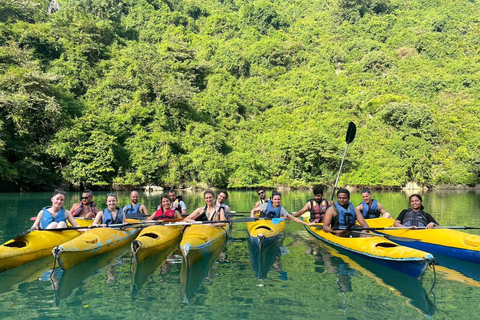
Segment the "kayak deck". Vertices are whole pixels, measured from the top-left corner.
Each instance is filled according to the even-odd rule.
[[[272,220],[262,219],[252,222],[247,222],[247,229],[249,236],[249,240],[251,244],[258,246],[260,250],[264,250],[277,242],[283,238],[284,231],[286,223],[284,220],[276,224],[273,223]]]
[[[122,230],[109,228],[97,228],[88,231],[76,238],[60,245],[54,248],[53,253],[62,269],[68,269],[94,257],[122,246],[133,240],[140,231],[140,228],[127,228]]]
[[[322,226],[305,226],[308,232],[317,238],[342,249],[361,255],[378,263],[399,271],[413,277],[418,277],[423,274],[426,268],[434,259],[432,254],[418,250],[405,247],[397,244],[382,237],[372,235],[365,237],[339,237],[330,233],[324,232]],[[310,220],[307,217],[306,222]]]
[[[392,236],[420,240],[418,241],[408,242],[395,239],[396,243],[420,250],[426,251],[435,254],[439,254],[475,263],[480,263],[480,236],[456,230],[448,229],[435,228],[431,229],[421,229],[417,230],[407,229],[385,230],[379,230],[375,232]],[[368,222],[370,227],[389,227],[393,225],[383,219],[369,219]]]
[[[178,243],[182,235],[182,226],[168,226],[157,225],[153,226],[150,226],[142,230],[136,239],[132,242],[131,249],[136,261],[140,262],[144,260],[148,257],[164,250],[174,243]]]

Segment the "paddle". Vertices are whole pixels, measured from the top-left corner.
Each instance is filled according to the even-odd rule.
[[[90,226],[78,227],[61,228],[51,229],[38,229],[38,231],[60,231],[71,230],[88,229],[86,230],[97,228],[130,228],[135,227],[133,228],[139,227],[143,227],[147,224],[144,222],[134,222],[136,223],[118,224],[113,224],[105,226],[103,225]]]
[[[356,133],[356,125],[352,122],[350,122],[347,130],[346,137],[346,142],[347,144],[345,150],[337,176],[331,199],[331,201],[333,201],[335,193],[338,183],[343,165],[347,152],[349,144],[354,140]]]
[[[169,226],[176,226],[183,225],[187,226],[190,225],[209,224],[222,223],[241,222],[253,222],[257,220],[258,219],[252,218],[245,218],[243,219],[229,220],[209,221],[201,221],[185,222],[163,223],[160,225]]]
[[[368,228],[361,228],[361,230],[378,231],[376,230],[430,230],[427,228],[425,227],[418,227],[414,229],[410,227],[370,227]],[[457,226],[439,226],[432,229],[429,229],[431,230],[436,229],[451,229],[470,230],[479,230],[480,228],[480,227]]]
[[[420,239],[416,239],[400,237],[382,234],[369,233],[365,233],[360,231],[358,231],[353,230],[348,232],[356,234],[362,234],[367,236],[371,236],[382,237],[393,241],[404,242],[416,242],[421,241]]]

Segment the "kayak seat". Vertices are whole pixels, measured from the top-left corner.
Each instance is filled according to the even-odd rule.
[[[8,247],[21,248],[26,247],[26,242],[24,241],[11,241],[13,242],[5,243],[4,246]]]
[[[382,247],[389,248],[398,246],[398,245],[392,242],[381,242],[377,244],[376,243],[376,247]]]
[[[141,236],[143,237],[149,237],[153,239],[157,239],[158,238],[158,234],[152,233],[146,233]]]

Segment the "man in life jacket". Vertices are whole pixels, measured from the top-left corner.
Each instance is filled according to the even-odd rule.
[[[139,193],[135,190],[130,193],[131,204],[125,206],[123,210],[125,213],[126,218],[131,219],[146,219],[149,215],[148,211],[144,204],[140,204],[138,203],[139,199]]]
[[[332,233],[341,236],[348,236],[348,229],[354,228],[356,221],[364,228],[368,228],[368,225],[359,210],[356,209],[350,201],[350,193],[347,189],[341,188],[337,193],[337,201],[332,206],[328,208],[324,217],[323,231]]]
[[[363,215],[364,219],[368,219],[381,217],[386,218],[391,218],[391,215],[385,209],[382,204],[378,203],[377,200],[372,198],[371,190],[365,188],[362,192],[362,197],[363,201],[356,207]]]
[[[93,200],[93,192],[87,189],[82,193],[81,202],[73,204],[73,205],[70,210],[71,213],[74,217],[93,218],[95,217],[98,211],[96,204]]]
[[[170,199],[172,203],[172,208],[173,210],[177,210],[177,208],[180,208],[181,212],[181,213],[183,216],[187,215],[187,207],[181,196],[177,196],[176,193],[176,191],[172,189],[168,193]]]
[[[263,188],[259,188],[258,190],[257,188],[257,193],[260,198],[256,203],[254,207],[253,207],[254,209],[258,207],[262,204],[267,202],[266,190]]]
[[[323,188],[320,186],[315,186],[313,189],[314,198],[309,200],[302,209],[294,214],[295,217],[298,217],[302,215],[306,212],[310,212],[310,222],[317,223],[321,223],[328,208],[331,204],[327,200],[323,198]]]

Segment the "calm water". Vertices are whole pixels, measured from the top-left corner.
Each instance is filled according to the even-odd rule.
[[[480,291],[480,266],[443,258],[435,273],[430,267],[421,279],[415,279],[336,249],[311,237],[302,226],[294,223],[287,224],[286,234],[282,244],[271,249],[263,263],[252,262],[244,223],[236,223],[230,239],[223,252],[211,259],[205,259],[190,269],[183,268],[180,253],[174,247],[138,265],[132,265],[128,247],[99,257],[67,271],[56,269],[52,276],[53,258],[47,258],[0,274],[0,318],[5,319],[89,318],[94,319],[244,319],[248,318],[263,319],[319,319],[473,319],[478,316]],[[426,211],[432,213],[439,223],[446,225],[480,226],[480,192],[436,192],[423,194]],[[50,202],[51,194],[37,193],[0,194],[3,205],[0,222],[0,241],[4,242],[29,228],[32,223],[29,219]],[[398,192],[379,192],[374,195],[395,218],[407,204],[407,194]],[[248,211],[257,199],[255,192],[230,192],[228,202],[232,210]],[[294,191],[283,193],[283,205],[290,211],[299,210],[311,196],[308,192]],[[190,212],[202,203],[202,193],[182,193]],[[159,203],[160,193],[142,193],[141,200],[151,211]],[[68,193],[66,201],[67,207],[79,200],[80,193]],[[129,202],[128,193],[119,193],[119,202],[124,205]],[[360,194],[352,194],[352,201],[357,205],[361,200]],[[103,204],[105,194],[100,192],[95,198]]]

